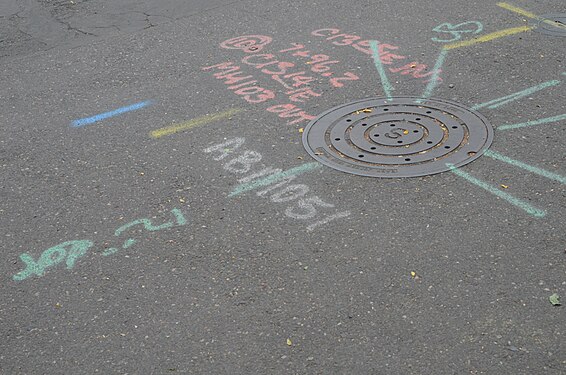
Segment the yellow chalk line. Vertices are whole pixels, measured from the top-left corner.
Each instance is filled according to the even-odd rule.
[[[518,27],[506,29],[487,34],[480,37],[468,40],[453,43],[445,45],[443,48],[447,50],[473,45],[486,42],[503,37],[513,35],[515,34],[532,30],[535,26],[522,26]]]
[[[498,6],[529,18],[541,21],[542,22],[551,25],[555,27],[562,28],[566,29],[566,25],[546,19],[526,10],[505,2],[500,2],[496,4],[499,5]]]
[[[229,117],[233,115],[242,111],[242,109],[231,109],[226,111],[214,114],[208,115],[193,119],[184,123],[174,125],[151,131],[149,135],[153,138],[159,138],[168,135],[174,134],[183,131],[188,130],[192,128]]]

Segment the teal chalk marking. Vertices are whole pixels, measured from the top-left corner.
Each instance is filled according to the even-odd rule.
[[[174,215],[178,225],[181,226],[186,224],[187,222],[186,218],[184,216],[180,210],[175,208],[175,209],[172,210],[173,215]]]
[[[172,227],[175,224],[172,222],[168,222],[161,225],[156,226],[152,225],[151,220],[149,219],[139,219],[125,225],[119,228],[115,231],[115,236],[119,236],[120,234],[128,229],[137,225],[143,225],[145,230],[151,231],[155,231]]]
[[[136,243],[136,240],[134,239],[127,239],[122,246],[123,250],[124,249],[128,248]]]
[[[117,252],[119,250],[116,248],[109,248],[105,250],[102,254],[104,256],[108,256],[113,254]]]
[[[17,281],[21,281],[35,274],[36,275],[42,277],[44,274],[45,265],[41,265],[40,263],[35,261],[31,255],[27,253],[20,254],[21,261],[25,262],[26,268],[13,276],[13,280]],[[61,259],[59,262],[63,260]]]
[[[30,254],[24,253],[20,255],[20,259],[26,264],[26,268],[12,277],[16,281],[22,281],[34,275],[41,277],[45,274],[45,270],[62,262],[66,258],[66,263],[67,269],[73,269],[77,259],[85,255],[88,249],[93,246],[93,242],[88,240],[77,240],[75,241],[68,241],[50,248],[44,251],[36,262]]]
[[[119,236],[123,232],[132,227],[138,225],[143,225],[145,230],[151,231],[155,231],[170,228],[175,224],[173,222],[169,222],[156,226],[152,224],[150,219],[138,219],[119,228],[115,232],[115,236]],[[177,209],[173,209],[172,212],[176,220],[178,225],[183,225],[187,222],[183,215],[181,211]]]
[[[512,159],[508,157],[491,150],[487,150],[484,155],[497,160],[502,161],[511,165],[518,167],[547,178],[561,183],[566,185],[566,177],[560,175],[537,167],[529,165],[520,161]]]
[[[516,129],[526,127],[555,122],[561,121],[566,119],[566,114],[561,114],[563,115],[559,115],[551,117],[526,122],[522,123],[507,125],[503,125],[496,128],[498,130],[505,130]]]
[[[286,178],[290,176],[298,175],[318,168],[322,168],[322,165],[316,162],[312,162],[278,173],[274,174],[263,179],[242,184],[236,187],[228,196],[231,197],[236,196],[245,192],[273,184]]]
[[[532,206],[526,202],[519,199],[499,189],[480,180],[457,168],[452,164],[447,163],[447,165],[453,173],[463,178],[469,182],[505,200],[515,206],[523,210],[532,216],[539,218],[546,216],[546,212],[544,210],[540,210]]]
[[[67,269],[72,269],[75,264],[77,259],[86,255],[88,248],[93,247],[93,241],[84,240],[80,241],[69,241],[64,244],[69,244],[72,246],[67,251],[67,256],[66,263]]]
[[[433,73],[421,97],[423,99],[428,99],[432,94],[438,83],[438,79],[440,72],[445,60],[448,50],[443,48],[440,53],[433,69]],[[421,100],[416,102],[423,102]]]
[[[544,89],[550,87],[559,85],[562,82],[559,80],[551,80],[515,93],[496,99],[480,104],[473,106],[472,109],[475,110],[486,107],[490,109],[494,109],[527,96]]]
[[[394,89],[388,79],[383,65],[379,55],[379,43],[372,39],[369,43],[373,53],[372,54],[374,61],[375,66],[380,76],[382,87],[388,100],[392,98],[391,92],[395,90]]]
[[[47,269],[65,261],[67,269],[72,269],[75,265],[78,259],[85,256],[89,248],[93,246],[94,242],[87,240],[75,240],[61,243],[44,251],[37,261],[28,253],[21,253],[20,258],[26,267],[11,278],[16,281],[22,281],[34,275],[40,277],[44,276]],[[140,219],[118,228],[115,232],[116,237],[126,230],[136,225],[143,225],[146,230],[153,231],[169,228],[173,226],[175,222],[169,222],[156,226],[153,225],[149,219]],[[176,209],[171,209],[178,225],[183,225],[188,222],[180,210]],[[110,248],[103,251],[102,256],[108,256],[119,251],[119,248]],[[136,243],[136,240],[131,238],[126,240],[122,246],[125,249]]]
[[[440,39],[436,37],[431,38],[432,41],[437,42],[445,43],[459,41],[462,37],[462,33],[470,33],[477,34],[483,31],[483,24],[478,21],[469,21],[455,25],[448,23],[442,23],[431,30],[438,33],[449,33],[453,38],[449,40]],[[472,24],[476,26],[476,30],[463,29],[465,30],[459,30],[457,29],[463,26]]]

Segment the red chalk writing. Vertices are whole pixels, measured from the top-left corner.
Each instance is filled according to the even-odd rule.
[[[356,35],[341,33],[340,29],[334,28],[323,28],[311,32],[311,35],[324,38],[332,44],[338,46],[349,46],[367,55],[372,55],[372,51],[370,45],[370,40],[361,40],[362,38]],[[400,67],[390,67],[389,70],[393,73],[398,73],[402,75],[409,75],[415,78],[423,78],[431,76],[433,72],[428,70],[427,65],[415,61]],[[381,60],[384,65],[391,65],[395,64],[397,60],[403,60],[407,57],[393,52],[400,48],[390,44],[379,42],[379,55]]]
[[[306,113],[299,108],[298,108],[293,104],[286,104],[282,105],[275,105],[266,109],[268,110],[266,111],[278,114],[279,117],[284,118],[297,118],[294,120],[287,123],[289,124],[295,124],[304,121],[308,121],[313,120],[317,116],[312,116]]]
[[[278,51],[287,55],[283,59],[268,51],[264,51],[273,40],[270,36],[260,35],[245,35],[228,39],[220,43],[220,48],[243,51],[245,55],[241,58],[241,65],[237,65],[230,61],[203,67],[203,71],[211,71],[213,76],[224,83],[228,89],[249,103],[257,104],[272,101],[276,101],[266,108],[267,111],[288,120],[287,124],[296,124],[316,118],[297,105],[322,96],[321,92],[313,86],[321,82],[327,82],[331,87],[339,88],[351,83],[360,79],[354,72],[344,72],[339,70],[340,61],[335,59],[328,55],[308,50],[302,43],[291,43],[290,47]],[[358,36],[346,34],[339,34],[339,30],[332,34],[331,42],[336,45],[353,45],[357,43],[359,48],[368,48]],[[277,83],[281,89],[273,91],[264,87],[258,82],[259,78],[245,70],[246,66],[253,68]],[[389,52],[387,48],[394,49],[398,47],[387,45],[383,47],[383,58],[387,61],[391,61],[396,58],[404,58]],[[286,103],[277,102],[277,98],[285,96]]]
[[[272,38],[267,36],[259,35],[247,35],[245,36],[241,36],[226,40],[220,44],[221,47],[227,49],[236,49],[241,50],[248,53],[253,53],[261,51],[263,48],[265,46],[272,42]]]
[[[335,64],[339,64],[339,60],[331,60],[330,56],[323,54],[314,53],[308,50],[306,50],[304,45],[299,43],[291,43],[292,47],[278,51],[282,53],[287,52],[292,52],[290,56],[303,57],[309,60],[304,63],[310,66],[310,71],[316,73],[325,78],[329,78],[328,83],[337,88],[345,86],[342,82],[359,80],[359,77],[353,72],[344,72],[341,77],[335,77],[341,75],[332,71]]]
[[[275,98],[275,94],[273,91],[265,89],[256,85],[257,80],[253,80],[253,76],[241,76],[243,73],[238,66],[234,66],[231,61],[222,63],[202,68],[202,70],[207,70],[216,69],[221,71],[213,74],[217,79],[224,80],[224,84],[229,85],[228,89],[233,90],[236,95],[242,96],[243,99],[250,103],[261,103],[271,99]],[[246,81],[243,83],[239,83],[241,81]],[[233,85],[234,83],[238,83],[237,85]]]

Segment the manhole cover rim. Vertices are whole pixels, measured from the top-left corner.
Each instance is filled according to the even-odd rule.
[[[566,37],[566,28],[551,27],[547,27],[546,21],[556,21],[556,19],[566,19],[566,13],[551,13],[547,14],[540,15],[540,18],[530,23],[534,26],[534,31],[538,32],[545,35],[559,37]]]
[[[431,168],[420,171],[420,164],[396,165],[402,172],[390,172],[395,169],[386,165],[383,170],[368,166],[359,166],[351,162],[345,162],[332,153],[330,157],[320,155],[316,148],[310,147],[308,138],[312,128],[320,120],[331,113],[342,111],[347,107],[358,105],[357,109],[346,113],[354,113],[363,109],[381,106],[410,105],[420,108],[430,107],[436,110],[450,112],[449,108],[439,109],[438,105],[450,106],[460,111],[462,115],[474,116],[484,125],[485,133],[480,136],[481,147],[474,148],[474,155],[451,163],[455,167],[461,167],[474,161],[483,155],[493,142],[494,136],[494,128],[484,115],[452,100],[433,98],[424,99],[412,96],[398,96],[390,98],[380,97],[363,98],[331,108],[323,112],[305,126],[302,137],[302,142],[305,149],[311,157],[327,167],[346,173],[367,177],[390,178],[422,177],[441,173],[451,170],[444,162],[438,162]],[[451,152],[450,159],[456,153]]]

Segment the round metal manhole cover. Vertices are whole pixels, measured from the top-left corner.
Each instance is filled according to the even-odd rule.
[[[365,176],[390,178],[424,176],[449,170],[451,165],[459,167],[471,162],[481,156],[489,147],[493,139],[493,129],[489,122],[480,114],[452,101],[433,99],[422,100],[415,97],[396,97],[391,99],[379,98],[370,98],[346,104],[326,111],[308,124],[303,133],[303,145],[312,157],[329,167],[349,173]]]
[[[566,13],[557,13],[555,14],[550,14],[542,15],[539,20],[538,19],[534,25],[536,31],[546,35],[557,36],[566,36]]]

